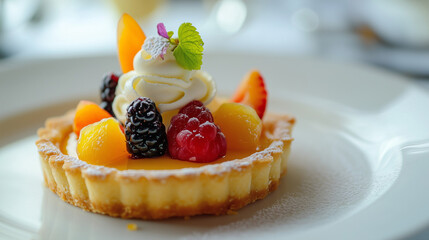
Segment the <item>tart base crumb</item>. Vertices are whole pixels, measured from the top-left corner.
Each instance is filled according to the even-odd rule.
[[[237,211],[229,210],[227,211],[227,215],[236,215],[239,213]]]
[[[127,225],[127,230],[130,231],[136,231],[138,228],[139,227],[135,224],[131,223]]]

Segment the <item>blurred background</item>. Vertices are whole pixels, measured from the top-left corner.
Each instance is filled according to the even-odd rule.
[[[380,66],[417,78],[429,77],[429,1],[425,0],[258,0],[60,0],[0,0],[0,59],[17,58],[44,58],[80,55],[109,54],[116,54],[116,24],[122,12],[127,12],[138,21],[147,35],[155,34],[157,22],[164,22],[168,30],[176,30],[183,21],[192,22],[202,34],[206,52],[222,51],[270,55],[300,55],[363,62]]]

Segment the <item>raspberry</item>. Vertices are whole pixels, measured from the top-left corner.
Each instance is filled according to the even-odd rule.
[[[226,140],[224,135],[218,126],[214,124],[212,115],[208,109],[199,101],[192,101],[182,108],[177,115],[172,118],[167,134],[169,146],[169,153],[173,158],[195,162],[211,162],[225,155],[226,153]]]
[[[103,79],[101,90],[101,100],[100,107],[104,109],[108,112],[113,116],[114,116],[114,114],[112,108],[112,103],[115,97],[115,92],[117,84],[118,84],[119,76],[113,73],[108,73],[110,74],[105,75]]]
[[[168,147],[166,133],[164,124],[162,122],[162,116],[158,111],[154,103],[151,99],[144,97],[140,97],[133,101],[127,109],[127,119],[125,125],[125,134],[127,142],[127,151],[132,154],[132,158],[149,158],[164,155]]]

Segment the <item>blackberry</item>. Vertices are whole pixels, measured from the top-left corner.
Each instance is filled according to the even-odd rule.
[[[118,83],[119,76],[113,73],[110,73],[105,75],[102,82],[101,93],[101,100],[100,107],[104,109],[108,112],[113,116],[115,116],[112,109],[112,104],[115,97],[115,93],[116,87]]]
[[[139,97],[131,103],[127,110],[127,119],[125,125],[125,134],[127,142],[127,151],[132,154],[132,158],[149,158],[164,155],[168,147],[165,127],[162,121],[162,116],[158,111],[154,103],[151,99],[144,97]]]

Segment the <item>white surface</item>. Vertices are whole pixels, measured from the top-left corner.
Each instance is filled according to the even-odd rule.
[[[264,199],[242,209],[237,215],[216,217],[212,216],[193,217],[189,220],[173,219],[160,221],[123,220],[86,212],[65,203],[43,186],[41,172],[34,143],[36,128],[40,126],[38,120],[47,117],[51,105],[71,101],[75,104],[80,97],[96,96],[103,73],[118,69],[115,57],[90,57],[75,59],[40,60],[21,63],[10,62],[0,65],[0,102],[5,103],[1,105],[0,129],[6,129],[21,121],[32,127],[32,134],[15,142],[0,147],[0,237],[23,239],[29,238],[50,239],[137,239],[158,237],[180,239],[210,239],[242,237],[248,239],[267,237],[274,239],[387,239],[407,236],[429,224],[429,213],[427,209],[429,180],[427,173],[429,150],[429,116],[426,109],[429,103],[429,96],[409,82],[396,76],[366,67],[332,63],[302,58],[220,55],[205,55],[205,69],[215,77],[221,94],[230,94],[244,74],[253,67],[259,68],[265,77],[269,92],[269,110],[293,114],[298,118],[287,175],[282,180],[279,189]],[[1,142],[10,137],[17,139],[13,134],[22,136],[23,127],[0,136]],[[137,232],[128,232],[125,227],[131,222],[140,226]],[[12,116],[28,112],[33,115],[17,118]],[[43,111],[33,111],[38,107],[44,107]]]

